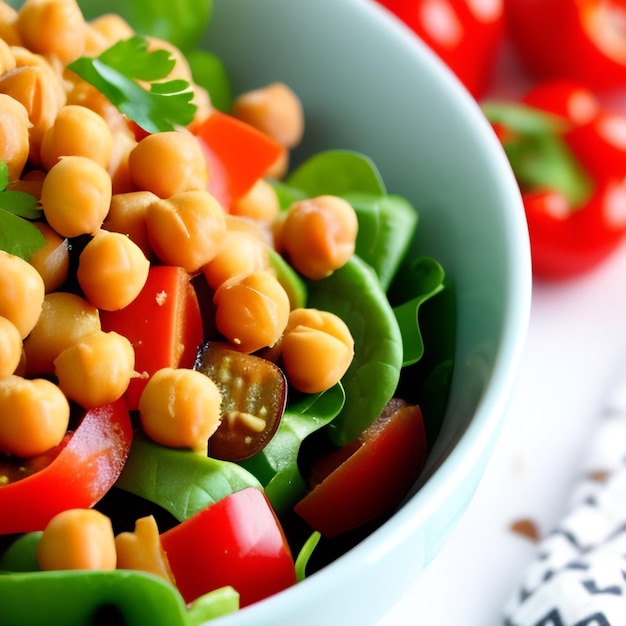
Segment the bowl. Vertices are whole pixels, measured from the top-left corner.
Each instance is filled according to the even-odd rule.
[[[216,626],[270,625],[373,624],[388,611],[437,554],[472,499],[499,435],[518,370],[530,309],[531,277],[528,237],[518,188],[501,147],[474,100],[433,53],[397,20],[378,5],[368,0],[214,0],[213,18],[203,44],[223,59],[236,93],[279,80],[291,86],[303,101],[307,124],[304,141],[294,155],[294,164],[317,151],[335,148],[355,150],[370,156],[379,168],[389,190],[408,197],[420,215],[416,249],[439,260],[455,284],[458,322],[454,372],[445,417],[423,474],[407,501],[390,519],[350,551],[294,587],[231,615],[210,622]]]

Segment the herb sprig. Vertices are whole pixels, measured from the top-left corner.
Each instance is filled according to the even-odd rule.
[[[35,197],[25,192],[7,189],[9,182],[9,175],[8,166],[4,161],[0,161],[0,249],[27,260],[46,243],[42,232],[30,221],[40,219],[42,215],[42,209]]]
[[[101,92],[123,113],[147,132],[152,133],[173,130],[178,127],[188,125],[193,119],[197,106],[192,102],[194,93],[190,83],[182,79],[173,79],[165,80],[175,66],[175,60],[168,50],[162,49],[149,50],[147,38],[136,36],[119,41],[96,57],[82,56],[67,67]]]

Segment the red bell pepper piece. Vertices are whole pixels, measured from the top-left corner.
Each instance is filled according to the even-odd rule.
[[[128,338],[135,350],[135,368],[142,376],[132,379],[125,395],[129,409],[133,410],[137,408],[140,395],[150,376],[156,371],[164,367],[193,367],[198,349],[204,338],[202,319],[198,300],[189,275],[183,268],[171,266],[151,266],[145,286],[135,300],[125,308],[115,311],[100,311],[101,325],[104,331],[114,331]]]
[[[72,508],[89,508],[100,500],[116,481],[125,463],[132,440],[132,429],[128,409],[123,399],[113,403],[87,410],[75,430],[68,433],[60,445],[43,455],[25,461],[29,476],[0,485],[0,534],[17,533],[42,530],[57,513]]]
[[[575,82],[552,81],[535,86],[523,99],[522,108],[516,103],[505,104],[500,108],[484,104],[487,115],[491,120],[505,149],[521,190],[529,231],[533,272],[538,278],[563,279],[576,276],[595,267],[609,256],[623,240],[626,227],[626,116],[610,113],[602,108],[592,92]]]
[[[227,211],[232,202],[243,196],[280,156],[283,150],[282,146],[250,125],[215,109],[206,120],[193,131],[200,141],[206,156],[209,168],[208,190],[213,194]]]
[[[244,607],[289,587],[296,582],[295,568],[290,549],[279,523],[265,495],[261,490],[250,487],[227,496],[165,532],[160,537],[179,591],[187,603],[208,592],[226,586],[232,586],[240,595],[240,606]]]
[[[451,69],[475,98],[481,97],[490,85],[498,52],[503,39],[504,24],[503,5],[502,0],[495,0],[488,2],[477,2],[469,0],[376,0],[382,5],[392,12],[409,26]]]
[[[563,78],[581,82],[592,89],[604,89],[624,86],[626,82],[626,4],[621,0],[504,0],[507,33],[517,55],[529,72],[537,79]]]
[[[427,451],[427,442],[422,414],[419,407],[398,401],[400,405],[392,403],[370,427],[361,435],[357,441],[321,458],[313,468],[312,480],[317,483],[307,495],[294,507],[294,511],[314,529],[330,538],[356,528],[389,513],[398,506],[416,480],[424,465]]]

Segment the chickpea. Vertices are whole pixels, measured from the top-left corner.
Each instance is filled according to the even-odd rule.
[[[349,329],[343,320],[331,312],[313,309],[300,308],[291,311],[285,331],[280,343],[281,355],[285,374],[293,387],[305,393],[318,393],[330,388],[342,378],[352,361],[354,354],[354,341]]]
[[[11,375],[15,373],[21,361],[23,352],[22,345],[22,339],[18,330],[12,322],[4,317],[0,316],[0,379]]]
[[[290,154],[288,148],[283,148],[283,149],[275,160],[267,169],[264,176],[277,180],[283,179],[288,174],[290,163]]]
[[[6,163],[10,181],[18,179],[21,175],[29,155],[30,147],[29,130],[30,124],[27,110],[19,101],[4,93],[0,93],[0,159]]]
[[[228,213],[225,215],[227,231],[239,231],[247,233],[257,238],[268,246],[274,248],[273,227],[273,222],[268,222],[251,218],[235,215]]]
[[[0,36],[0,76],[5,74],[15,69],[16,65],[15,59],[12,53],[10,44]],[[0,9],[0,34],[2,31],[2,9]]]
[[[25,46],[34,52],[46,56],[56,57],[64,66],[83,54],[86,36],[85,22],[81,10],[75,0],[26,0],[18,12],[17,23],[17,30]]]
[[[345,264],[354,253],[358,227],[356,214],[352,206],[347,201],[335,196],[325,195],[310,199],[298,201],[290,206],[280,229],[279,244],[286,253],[295,269],[308,278],[315,280],[322,279]]]
[[[152,375],[141,394],[138,407],[141,426],[147,435],[156,442],[169,447],[180,448],[188,448],[199,453],[206,454],[208,449],[208,439],[215,431],[220,423],[222,397],[218,387],[209,377],[195,370],[185,369],[163,368]]]
[[[162,199],[150,205],[147,212],[146,221],[149,239],[154,252],[163,263],[182,267],[192,274],[213,259],[226,232],[226,224],[224,211],[220,204],[207,190],[179,192],[167,199]]]
[[[65,104],[67,97],[66,86],[58,70],[58,65],[54,63],[50,59],[43,56],[26,47],[20,46],[11,46],[16,65],[16,70],[29,68],[37,71],[40,75],[30,94],[29,105],[21,100],[29,112],[31,122],[35,123],[34,114],[37,113],[37,119],[47,113],[46,119],[53,120],[59,108]]]
[[[257,237],[247,232],[234,230],[226,232],[216,255],[209,263],[202,267],[202,271],[209,285],[214,289],[227,280],[235,276],[261,270],[269,270],[269,251],[267,246]]]
[[[42,278],[35,268],[21,258],[0,250],[0,315],[10,320],[18,329],[22,338],[26,337],[36,324],[42,309],[45,293],[45,286]]]
[[[170,42],[164,39],[154,36],[147,36],[148,51],[162,50],[166,50],[175,62],[174,67],[166,79],[182,79],[190,83],[193,81],[191,70],[188,62],[185,56],[180,49]]]
[[[44,529],[37,547],[37,559],[40,569],[44,571],[57,570],[114,570],[116,566],[115,538],[111,520],[96,509],[69,509],[55,515]]]
[[[62,351],[78,342],[83,336],[101,329],[99,310],[81,297],[73,293],[57,291],[46,295],[44,299],[40,316],[32,331],[24,342],[24,349],[27,364],[26,369],[27,376],[35,376],[52,375],[54,371],[54,360]]]
[[[0,38],[9,45],[21,45],[21,40],[17,30],[17,22],[18,12],[4,0],[0,4]]]
[[[87,50],[84,52],[90,56],[96,56],[112,45],[121,40],[131,38],[135,33],[134,29],[130,26],[126,20],[119,15],[112,13],[108,13],[97,17],[87,23]]]
[[[66,94],[66,99],[64,104],[80,106],[86,107],[96,113],[104,119],[112,134],[116,136],[118,132],[122,131],[129,136],[132,136],[132,132],[129,127],[127,118],[99,91],[93,86],[81,79],[76,78],[76,82],[72,84]],[[115,142],[113,142],[113,148],[115,148]]]
[[[146,221],[149,206],[160,199],[150,191],[134,191],[136,192],[117,193],[113,194],[109,211],[103,225],[106,230],[125,234],[141,249],[146,257],[150,259],[154,256],[148,235]]]
[[[185,191],[206,189],[208,172],[204,155],[196,137],[185,131],[170,131],[152,134],[145,137],[130,151],[128,163],[130,178],[136,189],[151,191],[161,198],[166,198]]]
[[[40,160],[43,167],[48,170],[62,157],[72,155],[84,156],[93,160],[104,168],[108,168],[112,150],[112,133],[104,119],[94,111],[84,106],[69,104],[60,109],[52,125],[43,133],[40,149],[41,156]]]
[[[22,177],[14,181],[10,181],[7,187],[8,190],[21,191],[29,194],[39,200],[41,195],[41,191],[45,174],[42,170],[36,169],[23,173]]]
[[[293,148],[301,141],[304,130],[304,117],[302,105],[296,94],[285,84],[277,82],[261,88],[249,91],[236,97],[233,103],[232,114],[239,119],[251,125],[270,137],[286,148]]]
[[[95,407],[112,402],[120,398],[126,390],[131,379],[135,374],[134,370],[135,358],[133,347],[127,338],[115,332],[97,331],[81,338],[78,342],[62,351],[54,361],[55,371],[59,386],[67,396],[85,408]]]
[[[0,380],[0,450],[6,454],[21,457],[29,457],[41,454],[60,443],[66,433],[69,424],[70,408],[66,397],[56,384],[46,379],[26,379],[16,375],[11,375]]]
[[[270,271],[256,271],[245,275],[235,276],[220,285],[213,296],[216,309],[215,321],[218,330],[235,347],[242,352],[251,353],[268,346],[273,346],[280,338],[288,321],[290,306],[289,298],[284,288]]]
[[[64,283],[67,278],[69,269],[69,244],[67,239],[60,236],[44,222],[35,222],[34,226],[38,228],[44,236],[45,240],[45,244],[31,256],[29,262],[39,273],[42,277],[45,287],[45,292],[49,293],[58,289]]]
[[[85,247],[79,257],[77,272],[78,282],[87,300],[100,309],[109,311],[118,310],[130,304],[139,294],[147,281],[150,263],[140,248],[129,237],[124,234],[100,230]]]
[[[64,237],[73,237],[85,234],[95,234],[101,226],[108,212],[112,194],[112,186],[111,179],[107,171],[93,160],[83,156],[66,156],[57,162],[49,171],[43,182],[41,202],[45,217],[51,227]]]
[[[231,203],[230,210],[231,214],[270,222],[274,220],[278,217],[280,211],[280,207],[277,194],[275,190],[269,182],[261,178],[252,187],[245,195]]]
[[[129,128],[115,130],[113,134],[113,148],[109,170],[112,182],[112,188],[114,193],[125,193],[135,191],[130,175],[129,162],[131,152],[137,144],[137,142],[133,135],[129,133]]]
[[[43,134],[52,124],[57,112],[65,101],[65,95],[59,80],[46,60],[20,48],[11,48],[17,63],[16,69],[0,77],[0,92],[15,99],[24,106],[27,113],[28,123],[28,136],[30,143],[28,155],[32,165],[39,166],[40,146]]]
[[[90,26],[106,38],[108,47],[112,45],[118,41],[130,38],[135,35],[135,31],[123,17],[115,13],[108,13],[97,17],[90,21]]]
[[[166,554],[161,544],[159,533],[155,518],[151,515],[136,520],[134,532],[121,532],[115,538],[115,542],[117,557],[117,568],[144,571],[158,576],[175,585],[175,581]]]

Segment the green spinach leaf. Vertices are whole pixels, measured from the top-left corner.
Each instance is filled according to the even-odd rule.
[[[187,519],[207,506],[214,503],[231,494],[247,487],[262,487],[257,479],[251,474],[237,464],[215,459],[185,450],[169,448],[152,442],[142,435],[135,435],[126,464],[116,484],[120,488],[160,505],[180,521]]]
[[[329,436],[336,445],[342,446],[353,441],[374,421],[396,390],[403,361],[402,337],[396,318],[374,271],[360,257],[354,256],[347,264],[322,281],[308,281],[309,306],[330,311],[342,318],[349,327],[355,341],[355,354],[352,362],[342,381],[346,394],[346,402],[342,411],[329,425]]]

